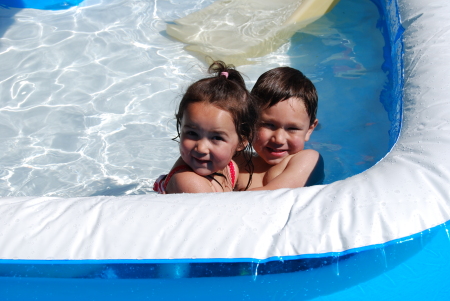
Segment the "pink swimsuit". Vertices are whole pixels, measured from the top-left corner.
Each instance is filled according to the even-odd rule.
[[[191,168],[187,165],[180,165],[173,169],[166,175],[162,175],[158,177],[153,186],[153,190],[159,193],[160,194],[165,194],[167,185],[173,175],[178,172],[183,171],[191,170]],[[236,178],[236,174],[234,166],[234,165],[231,160],[228,165],[228,166],[230,173],[232,185],[232,187],[234,187]]]

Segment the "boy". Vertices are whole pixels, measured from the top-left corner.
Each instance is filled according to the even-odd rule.
[[[317,151],[309,149],[304,150],[304,144],[310,137],[319,122],[316,118],[318,101],[317,92],[312,82],[298,70],[288,67],[280,67],[268,71],[260,76],[251,92],[261,109],[261,114],[253,146],[256,153],[252,158],[254,169],[249,190],[272,190],[282,188],[296,188],[319,183],[323,178],[323,159]],[[245,190],[250,176],[245,167],[243,157],[237,158],[241,172],[239,176],[236,190]]]

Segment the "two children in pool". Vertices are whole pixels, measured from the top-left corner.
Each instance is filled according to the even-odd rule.
[[[190,86],[181,100],[176,116],[178,136],[180,140],[180,156],[169,174],[159,177],[154,186],[154,190],[160,193],[203,192],[221,192],[237,190],[271,190],[281,188],[289,188],[302,187],[310,183],[311,179],[321,174],[320,170],[321,157],[316,151],[303,149],[318,122],[316,118],[317,104],[317,95],[314,85],[298,70],[288,67],[275,68],[261,75],[250,94],[247,90],[243,79],[239,72],[221,62],[213,62],[208,71],[216,76],[199,80]],[[253,145],[256,155],[251,152]]]

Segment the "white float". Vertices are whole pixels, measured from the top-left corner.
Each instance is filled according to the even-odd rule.
[[[252,62],[249,58],[259,57],[273,52],[286,42],[300,29],[315,21],[328,12],[340,1],[338,0],[280,0],[276,1],[270,0],[219,0],[205,8],[173,22],[176,24],[169,24],[166,31],[171,36],[187,44],[187,50],[201,53],[200,58],[210,57],[215,60],[221,60],[233,65],[251,64]]]

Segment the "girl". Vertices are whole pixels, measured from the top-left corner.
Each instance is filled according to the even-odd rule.
[[[175,163],[168,175],[162,175],[156,180],[153,189],[159,193],[189,193],[233,191],[239,172],[237,165],[231,158],[240,153],[247,158],[245,167],[251,175],[252,169],[250,151],[252,142],[259,113],[240,73],[236,70],[220,61],[215,61],[207,71],[215,76],[202,79],[191,85],[187,90],[180,103],[176,115],[177,130],[179,139],[180,157]]]

